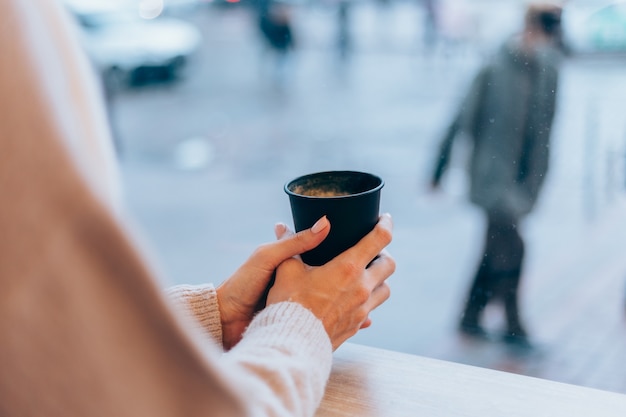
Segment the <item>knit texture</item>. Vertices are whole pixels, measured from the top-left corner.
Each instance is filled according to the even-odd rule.
[[[225,362],[242,367],[246,373],[251,373],[268,382],[265,386],[243,387],[247,392],[246,396],[276,412],[281,416],[313,415],[324,393],[325,384],[329,377],[332,363],[332,346],[322,323],[308,310],[296,303],[284,302],[269,306],[258,314],[247,329],[241,342],[228,352],[224,358]],[[272,365],[280,361],[291,372],[288,376]],[[282,393],[280,399],[270,394],[274,391]]]
[[[278,416],[302,416],[313,415],[323,395],[325,384],[329,376],[332,362],[332,346],[321,321],[308,310],[296,303],[284,302],[268,306],[257,315],[247,329],[241,342],[224,355],[223,360],[241,373],[241,381],[268,381],[267,386],[254,383],[239,385],[252,404],[257,404],[250,411],[251,415],[262,415],[270,410]],[[216,292],[212,283],[202,285],[178,285],[165,290],[172,301],[182,309],[198,330],[209,333],[221,346],[221,324]],[[276,364],[281,363],[291,371],[286,375]],[[281,392],[281,398],[274,397],[271,392]]]
[[[193,319],[192,324],[196,324],[200,330],[209,334],[219,346],[222,346],[222,329],[216,291],[212,284],[205,284],[201,285],[176,285],[165,290],[171,300],[173,300],[189,318]]]
[[[320,321],[302,306],[287,303],[271,306],[257,316],[239,344],[225,355],[214,338],[196,332],[188,320],[180,320],[179,308],[194,316],[195,324],[218,336],[219,311],[213,289],[178,289],[169,293],[179,301],[169,302],[155,277],[155,272],[132,237],[121,210],[108,131],[95,80],[60,2],[49,0],[1,0],[0,5],[0,141],[0,387],[0,416],[92,417],[265,416],[312,417],[321,399],[332,360],[330,342]]]

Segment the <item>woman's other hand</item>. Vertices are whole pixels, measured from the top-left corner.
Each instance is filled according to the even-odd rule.
[[[361,329],[370,326],[369,313],[389,298],[391,291],[385,280],[395,271],[395,260],[383,249],[392,241],[392,221],[390,215],[383,214],[375,228],[358,243],[323,266],[313,267],[306,265],[297,257],[288,258],[278,266],[275,283],[268,293],[267,304],[289,301],[300,303],[321,320],[331,340],[334,350]],[[282,231],[277,229],[277,236],[280,240],[293,238],[293,233],[287,229]]]
[[[267,293],[267,289],[277,267],[284,261],[309,250],[317,246],[327,237],[330,230],[329,222],[324,216],[311,228],[295,234],[289,233],[286,225],[280,223],[275,226],[275,233],[282,238],[274,242],[265,244],[256,249],[247,261],[229,278],[216,288],[222,326],[223,345],[226,350],[230,349],[240,340],[243,333],[256,313],[265,306],[264,299]]]

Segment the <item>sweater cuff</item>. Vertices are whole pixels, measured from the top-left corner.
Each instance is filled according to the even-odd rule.
[[[204,333],[209,333],[219,346],[222,346],[222,331],[220,314],[216,290],[212,284],[205,284],[201,285],[176,285],[165,290],[170,299],[182,309],[192,320]]]
[[[322,399],[332,366],[333,354],[331,341],[321,321],[310,311],[298,303],[290,302],[282,302],[268,306],[257,314],[246,330],[241,341],[226,355],[226,360],[235,361],[264,380],[267,386],[264,390],[258,387],[249,395],[257,395],[264,398],[271,398],[270,389],[282,403],[284,414],[276,413],[282,415],[313,416]]]
[[[321,321],[309,310],[294,302],[282,302],[268,306],[256,315],[244,334],[244,339],[249,336],[253,336],[257,340],[262,340],[269,346],[278,346],[285,344],[298,343],[299,352],[316,357],[326,354],[332,362],[332,346],[328,335]]]

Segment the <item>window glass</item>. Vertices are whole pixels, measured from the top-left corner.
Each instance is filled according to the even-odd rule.
[[[352,342],[624,393],[626,382],[622,359],[626,354],[626,223],[624,200],[626,185],[626,122],[622,105],[626,94],[626,17],[623,4],[607,6],[601,1],[567,1],[561,17],[561,62],[553,74],[551,64],[516,54],[517,70],[499,76],[498,62],[478,81],[477,75],[499,50],[524,24],[525,2],[488,0],[301,0],[297,1],[225,0],[148,3],[128,0],[138,15],[123,24],[135,34],[121,43],[113,34],[84,40],[101,79],[125,185],[129,213],[145,234],[148,253],[162,272],[163,284],[219,282],[228,277],[260,243],[273,240],[273,225],[280,220],[292,225],[288,199],[282,188],[286,181],[309,172],[343,169],[373,172],[385,180],[380,209],[394,215],[394,240],[389,249],[397,261],[390,300],[372,314],[373,325],[352,338]],[[480,273],[487,229],[491,240],[489,271],[498,270],[498,284],[482,291],[501,294],[480,308],[480,327],[487,335],[458,332],[473,278]],[[532,346],[505,339],[510,317],[506,315],[506,286],[517,286],[519,316]],[[437,189],[431,185],[445,134],[459,113],[458,130]],[[77,16],[88,29],[109,24],[108,15]],[[152,19],[142,19],[140,12],[150,9]],[[489,109],[477,105],[472,99],[491,103]],[[541,24],[554,25],[543,15]]]

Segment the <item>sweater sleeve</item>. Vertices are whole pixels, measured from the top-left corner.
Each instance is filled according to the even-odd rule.
[[[313,416],[323,397],[326,382],[329,378],[332,362],[332,345],[321,321],[299,304],[290,302],[282,302],[267,307],[256,316],[246,331],[242,340],[222,358],[224,363],[232,369],[237,369],[238,374],[242,375],[241,381],[253,381],[240,386],[251,404],[255,404],[256,408],[250,415],[293,416]]]
[[[295,303],[280,303],[266,308],[255,317],[237,346],[222,357],[229,367],[236,368],[245,391],[245,396],[253,400],[255,410],[251,414],[258,413],[264,410],[268,415],[285,416],[312,416],[319,405],[323,395],[325,384],[329,376],[332,360],[332,347],[322,324],[310,311]],[[216,292],[212,283],[203,285],[179,285],[168,288],[166,292],[170,299],[192,318],[191,322],[197,330],[209,334],[221,347],[222,341],[221,324]]]
[[[0,63],[0,102],[3,109],[0,127],[0,247],[0,416],[84,416],[101,415],[121,417],[221,416],[280,416],[311,417],[320,401],[332,359],[330,342],[320,321],[298,304],[286,303],[269,306],[254,319],[239,345],[224,355],[205,334],[199,334],[176,314],[157,283],[156,275],[111,197],[117,188],[108,183],[110,164],[99,158],[105,147],[89,141],[97,137],[108,138],[108,132],[102,125],[102,103],[98,100],[78,43],[58,2],[49,0],[1,0],[0,5],[0,50],[4,59]],[[209,293],[193,291],[177,299],[201,301],[189,303],[198,314],[198,323],[211,330],[217,309]]]
[[[191,322],[201,331],[209,334],[219,346],[222,346],[222,332],[221,323],[216,291],[212,284],[206,284],[204,285],[178,285],[166,289],[166,293],[173,303],[179,306],[182,311],[191,317]]]

